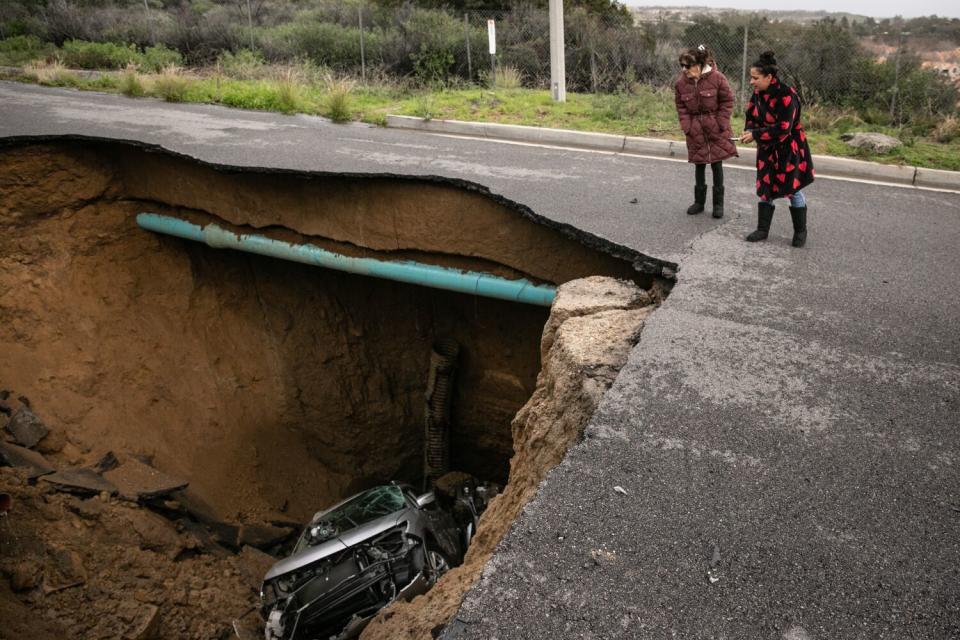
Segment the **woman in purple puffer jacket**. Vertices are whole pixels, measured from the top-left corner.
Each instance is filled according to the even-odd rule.
[[[734,97],[727,79],[713,64],[712,56],[707,48],[701,45],[680,53],[679,60],[682,69],[675,84],[675,101],[681,128],[686,137],[689,162],[695,164],[695,203],[686,210],[689,215],[703,213],[706,196],[705,165],[710,163],[713,176],[713,218],[722,218],[724,194],[722,161],[737,155],[730,122],[734,103]]]

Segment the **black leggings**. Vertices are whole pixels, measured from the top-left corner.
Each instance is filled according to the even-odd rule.
[[[717,161],[710,164],[712,172],[713,182],[714,187],[723,187],[723,172],[722,161]],[[705,170],[706,164],[695,164],[695,177],[697,186],[705,186]]]

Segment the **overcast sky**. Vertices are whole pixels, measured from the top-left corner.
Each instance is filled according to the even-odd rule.
[[[873,1],[869,0],[807,0],[779,6],[767,0],[697,0],[686,3],[669,4],[665,2],[645,2],[638,0],[624,0],[628,6],[703,6],[718,8],[729,8],[760,11],[773,9],[788,10],[800,10],[846,12],[880,18],[897,16],[912,17],[933,15],[960,18],[960,3],[956,0],[913,0],[909,2],[892,2],[888,0]]]

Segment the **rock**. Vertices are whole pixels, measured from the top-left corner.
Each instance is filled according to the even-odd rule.
[[[12,416],[6,428],[13,436],[16,442],[21,445],[28,448],[33,448],[49,433],[49,429],[39,417],[35,415],[28,406],[21,406]]]
[[[167,475],[132,457],[126,457],[114,468],[103,473],[104,478],[116,486],[119,492],[120,497],[133,501],[142,501],[162,497],[174,492],[185,488],[189,483],[185,480]]]
[[[886,153],[902,144],[900,140],[884,134],[876,133],[850,133],[841,135],[841,139],[845,141],[849,146],[859,149],[863,149],[877,153]]]
[[[14,565],[10,578],[10,583],[11,589],[15,592],[20,592],[30,590],[39,586],[42,574],[42,568],[39,563],[29,560],[24,560]]]
[[[36,450],[44,454],[52,454],[61,452],[69,443],[65,434],[59,431],[52,431],[36,445]]]
[[[247,545],[261,549],[269,548],[283,542],[293,534],[294,530],[272,526],[265,524],[245,524],[240,527],[238,538],[238,544],[242,546]]]
[[[116,468],[119,464],[119,462],[115,455],[112,451],[108,451],[93,467],[93,470],[100,474],[103,474]]]
[[[93,495],[106,491],[112,495],[117,491],[115,486],[91,469],[85,468],[78,468],[57,472],[43,476],[42,480],[46,481],[59,490],[74,493]]]
[[[601,311],[634,309],[650,305],[652,300],[649,294],[632,282],[601,276],[593,276],[570,281],[560,286],[542,335],[541,346],[541,362],[546,360],[555,339],[557,331],[562,324],[572,317],[589,315]]]
[[[29,402],[25,397],[13,398],[13,392],[9,390],[0,390],[0,413],[10,416],[17,412],[21,407],[25,406],[29,408]]]
[[[259,591],[263,578],[267,572],[278,560],[270,555],[250,546],[244,546],[236,557],[239,565],[240,571],[245,583],[254,591]]]
[[[81,518],[85,520],[92,521],[97,521],[104,512],[106,508],[103,502],[98,500],[85,500],[74,498],[66,502],[66,507],[71,511],[75,513]]]
[[[54,551],[49,557],[44,570],[43,583],[44,594],[49,594],[83,584],[87,581],[87,573],[80,556],[77,552],[64,549]]]
[[[130,629],[123,636],[125,640],[146,640],[156,637],[156,633],[159,625],[159,608],[152,604],[142,604],[137,616],[131,624]]]
[[[44,475],[53,473],[55,469],[40,453],[10,443],[0,442],[0,465],[14,467],[23,470],[31,480]]]
[[[126,514],[133,529],[139,538],[141,548],[159,552],[173,559],[184,548],[184,544],[179,535],[170,522],[148,511],[137,509],[132,509]]]

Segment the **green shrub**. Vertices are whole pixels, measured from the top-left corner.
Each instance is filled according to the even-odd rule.
[[[269,30],[261,37],[261,44],[267,57],[272,60],[291,60],[305,57],[318,64],[341,70],[359,67],[361,59],[360,51],[359,30],[355,27],[347,27],[331,23],[301,22],[281,26]],[[380,59],[380,32],[370,30],[364,33],[365,54],[368,62]]]
[[[27,35],[22,35],[0,40],[0,65],[13,66],[20,66],[28,62],[39,59],[44,59],[52,56],[56,49],[54,45],[42,42],[37,36]]]
[[[130,64],[140,64],[143,56],[138,51],[135,45],[127,44],[89,42],[77,40],[69,40],[64,43],[60,53],[61,60],[66,67],[86,69],[118,69],[123,68]]]
[[[217,62],[225,76],[236,79],[259,79],[263,74],[263,69],[265,62],[263,58],[259,53],[246,49],[242,49],[234,53],[227,51],[223,52],[219,57]]]
[[[153,72],[161,72],[165,67],[174,66],[181,66],[183,62],[181,54],[178,51],[168,48],[162,44],[147,47],[142,54],[140,66],[144,71]]]
[[[455,59],[450,51],[443,49],[430,49],[427,44],[423,42],[420,52],[410,56],[414,66],[414,75],[424,84],[434,86],[443,83],[450,74]]]

